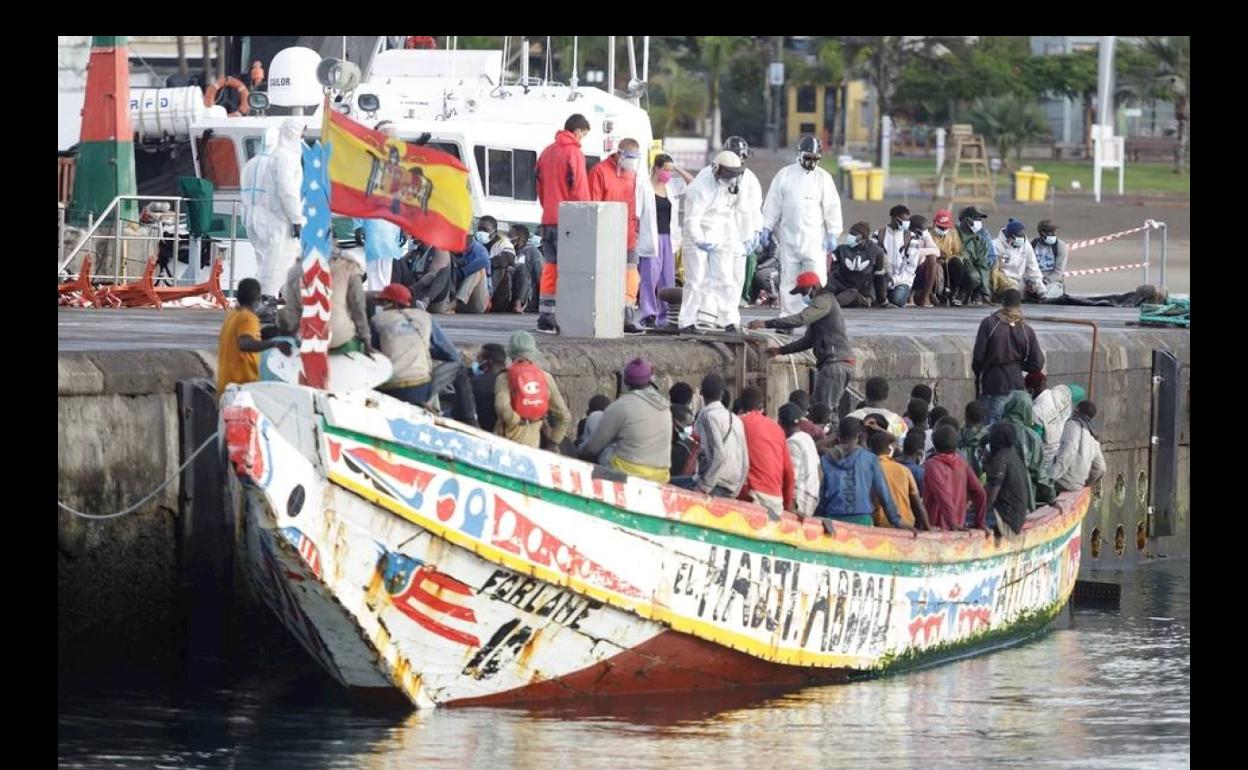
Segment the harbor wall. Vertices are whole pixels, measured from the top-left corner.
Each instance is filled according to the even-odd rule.
[[[1083,532],[1083,568],[1130,566],[1157,557],[1188,554],[1190,337],[1187,331],[1103,331],[1098,342],[1091,396],[1099,408],[1097,420],[1109,470],[1096,489]],[[103,665],[170,660],[186,654],[188,557],[198,545],[185,521],[189,493],[176,478],[134,513],[104,521],[87,521],[58,508],[58,662],[61,673]],[[80,511],[96,514],[118,511],[136,502],[177,470],[186,451],[177,392],[178,381],[215,378],[215,351],[162,350],[60,354],[58,360],[58,500]],[[638,341],[634,338],[615,341],[540,341],[544,357],[577,421],[594,394],[617,395],[623,364],[641,354],[652,360],[660,388],[684,380],[695,387],[706,372],[721,371],[736,394],[743,371],[767,391],[768,412],[773,415],[794,388],[809,388],[813,362],[808,354],[767,361],[760,343],[730,343],[685,339]],[[856,362],[852,386],[860,391],[866,378],[879,374],[890,380],[890,408],[902,413],[911,387],[922,381],[934,387],[936,401],[961,420],[963,405],[975,395],[970,365],[972,340],[956,334],[855,340]],[[1146,538],[1153,349],[1170,350],[1184,365],[1178,519],[1174,537]],[[1087,386],[1091,338],[1083,332],[1040,333],[1050,384],[1077,382]],[[240,590],[239,612],[257,612]]]

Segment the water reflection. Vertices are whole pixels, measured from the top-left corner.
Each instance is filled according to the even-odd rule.
[[[294,648],[262,666],[226,673],[215,687],[174,689],[147,686],[60,694],[58,749],[61,767],[315,768],[510,767],[538,770],[567,766],[646,766],[680,768],[861,767],[897,768],[1046,767],[1178,767],[1190,765],[1190,628],[1188,563],[1178,561],[1092,578],[1124,582],[1120,612],[1075,611],[1054,631],[1030,644],[947,665],[880,680],[783,693],[759,691],[692,697],[658,696],[510,709],[447,709],[420,713],[359,710]]]

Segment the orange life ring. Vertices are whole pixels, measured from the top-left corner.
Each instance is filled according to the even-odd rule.
[[[235,89],[239,93],[240,99],[240,108],[236,111],[228,114],[232,116],[246,115],[249,111],[248,97],[249,91],[242,81],[234,77],[222,77],[210,84],[204,94],[204,103],[207,108],[216,104],[217,95],[221,88],[226,87]]]

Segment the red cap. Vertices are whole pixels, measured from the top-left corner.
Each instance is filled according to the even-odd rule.
[[[953,224],[953,218],[950,210],[945,210],[941,209],[935,213],[933,222],[935,226],[943,228],[951,228]]]
[[[807,271],[799,274],[796,279],[795,286],[790,292],[790,294],[798,294],[815,287],[819,287],[821,282],[817,274],[811,271]]]
[[[403,307],[409,307],[411,304],[411,292],[406,286],[399,284],[390,284],[383,289],[378,295],[378,299],[391,301]]]

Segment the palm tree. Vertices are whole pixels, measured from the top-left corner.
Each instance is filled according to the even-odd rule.
[[[655,98],[650,109],[651,121],[656,130],[656,137],[664,136],[677,131],[692,129],[706,113],[708,95],[705,81],[670,58],[663,61],[660,71],[654,76],[651,91]]]
[[[716,148],[721,147],[721,114],[719,92],[721,79],[730,61],[746,40],[740,36],[704,36],[700,42],[700,58],[708,77],[708,104],[710,111],[711,133],[711,145]]]
[[[1015,152],[1015,165],[1021,164],[1021,153],[1024,146],[1042,139],[1048,135],[1049,130],[1045,116],[1033,100],[1014,94],[977,100],[971,110],[970,117],[977,132],[996,145],[1003,162],[1007,164],[1010,153]]]
[[[1160,61],[1157,76],[1165,92],[1173,103],[1178,127],[1177,135],[1178,143],[1175,152],[1175,173],[1184,174],[1187,169],[1187,160],[1189,125],[1189,109],[1188,86],[1190,79],[1190,36],[1143,37],[1144,47]]]

